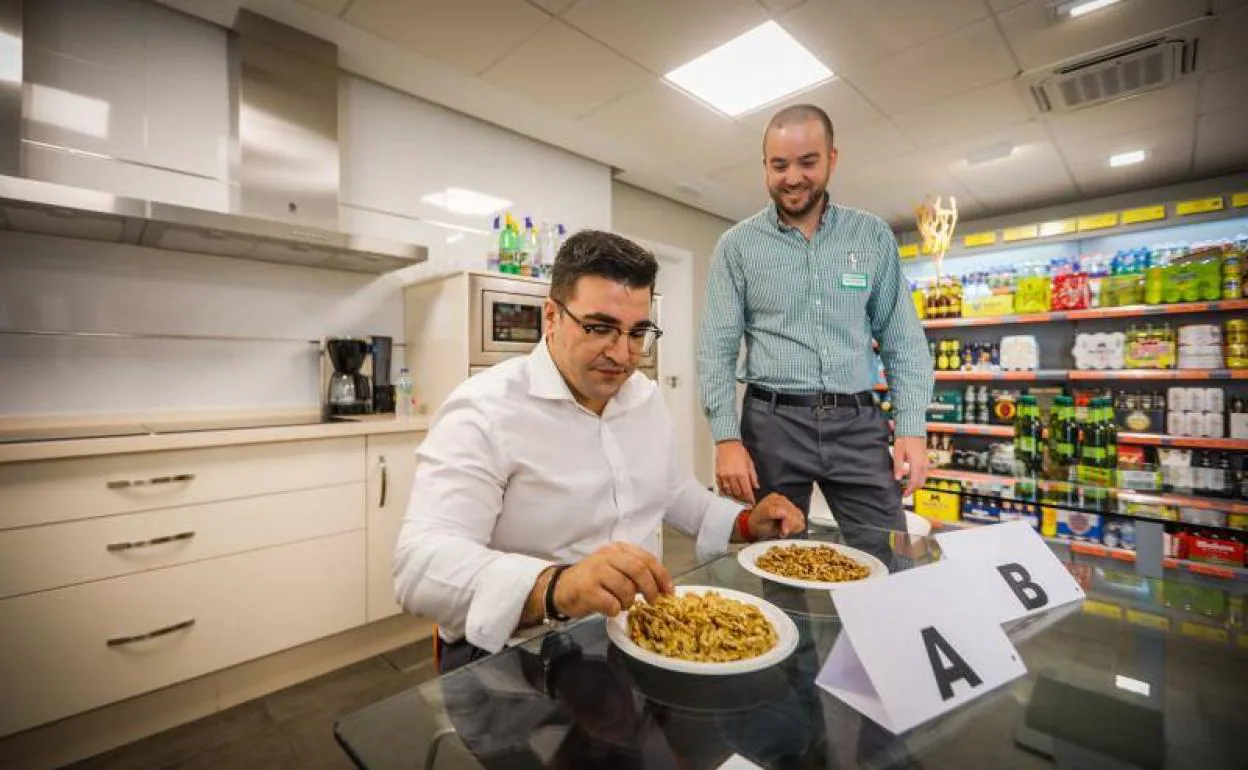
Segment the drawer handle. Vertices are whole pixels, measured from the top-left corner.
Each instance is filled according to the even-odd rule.
[[[107,551],[112,552],[123,551],[160,545],[178,541],[188,540],[194,537],[196,533],[192,530],[175,534],[153,538],[146,540],[112,543],[107,545]]]
[[[180,482],[187,482],[191,481],[195,478],[194,474],[186,473],[169,476],[157,477],[146,479],[112,481],[107,482],[107,488],[112,489],[122,489],[136,487],[152,486]]]
[[[379,507],[384,507],[387,495],[387,466],[384,456],[379,455],[378,462],[380,470],[380,484]]]
[[[174,624],[145,633],[131,636],[118,637],[107,640],[107,647],[113,647],[122,646],[156,638],[192,627],[196,621],[192,618]]]

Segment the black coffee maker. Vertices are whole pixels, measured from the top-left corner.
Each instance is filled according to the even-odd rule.
[[[371,349],[367,340],[354,338],[332,338],[325,341],[324,352],[331,364],[333,371],[329,376],[325,402],[326,415],[355,415],[371,413],[372,390],[369,378],[361,372]]]

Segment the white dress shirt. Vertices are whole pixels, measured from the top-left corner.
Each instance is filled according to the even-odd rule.
[[[429,434],[417,451],[418,465],[407,514],[396,545],[394,572],[397,599],[408,612],[433,618],[445,640],[463,639],[492,653],[501,649],[516,629],[526,599],[540,572],[553,563],[575,563],[609,542],[628,542],[660,555],[660,530],[663,520],[696,539],[696,554],[704,561],[725,552],[740,505],[703,489],[680,463],[674,427],[656,383],[636,372],[608,403],[601,417],[577,404],[542,340],[530,355],[501,363],[459,385],[439,410]]]

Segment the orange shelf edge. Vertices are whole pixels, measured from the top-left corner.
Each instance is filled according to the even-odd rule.
[[[1161,305],[1143,305],[1023,314],[981,317],[962,317],[950,319],[934,319],[921,321],[925,329],[937,329],[967,327],[1017,325],[1021,324],[1115,318],[1143,317],[1157,315],[1173,315],[1248,310],[1248,299],[1238,299]]]

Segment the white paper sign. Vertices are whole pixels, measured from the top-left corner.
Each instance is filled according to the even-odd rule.
[[[987,603],[992,617],[999,623],[1005,623],[1031,615],[1038,614],[1084,598],[1084,592],[1076,580],[1028,522],[1022,520],[977,527],[935,536],[946,558],[965,568],[966,579],[974,585]]]
[[[1026,673],[1025,666],[998,623],[974,602],[950,600],[964,592],[964,571],[951,562],[946,561],[893,574],[885,579],[841,587],[832,596],[843,627],[831,654],[816,679],[818,685],[893,733],[901,733],[976,698]]]

